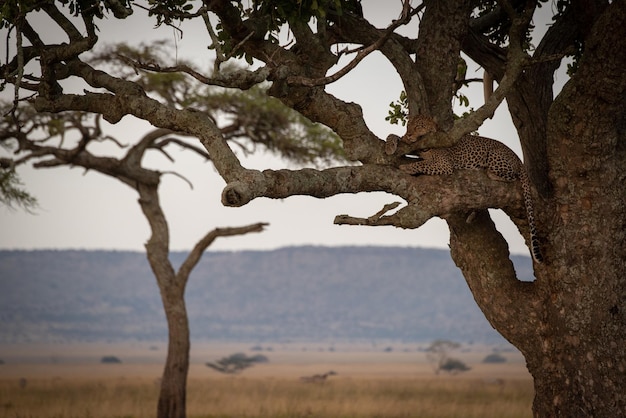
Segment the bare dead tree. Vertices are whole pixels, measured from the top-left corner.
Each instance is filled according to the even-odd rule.
[[[91,142],[111,142],[121,147],[121,142],[105,134],[100,128],[98,119],[81,113],[70,112],[58,116],[23,113],[19,126],[4,124],[1,129],[7,136],[12,135],[18,143],[19,165],[34,159],[34,167],[49,168],[62,166],[81,167],[87,170],[93,170],[120,181],[137,192],[139,196],[138,202],[145,217],[149,223],[151,234],[145,245],[147,258],[159,287],[168,327],[168,351],[163,373],[160,383],[159,410],[178,417],[185,412],[187,376],[189,367],[190,334],[184,292],[191,273],[208,247],[219,237],[234,236],[263,231],[267,223],[257,223],[239,227],[216,228],[206,233],[194,246],[177,270],[171,264],[169,246],[170,240],[168,223],[159,199],[159,188],[161,177],[165,174],[180,175],[176,172],[166,173],[142,167],[142,161],[147,151],[158,151],[171,158],[168,149],[174,144],[183,149],[209,159],[206,152],[166,129],[155,129],[147,133],[131,146],[125,148],[122,157],[98,156],[89,151]],[[77,132],[80,139],[73,146],[70,140],[68,146],[53,144],[51,140],[61,131],[66,138]],[[42,128],[50,126],[54,119],[55,129],[47,131],[48,137],[37,139],[36,133],[43,134]]]

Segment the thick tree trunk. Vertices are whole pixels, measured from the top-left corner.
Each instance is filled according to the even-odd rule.
[[[626,268],[626,113],[626,1],[612,3],[595,25],[585,43],[585,54],[578,71],[551,105],[547,121],[546,155],[551,194],[537,202],[545,263],[535,266],[535,283],[522,283],[517,281],[511,267],[501,260],[506,256],[504,243],[485,212],[474,215],[468,224],[466,214],[456,214],[446,217],[451,230],[451,247],[453,259],[462,270],[477,302],[492,325],[523,352],[534,381],[536,393],[533,408],[535,417],[624,417],[626,408]]]
[[[623,417],[626,410],[626,397],[624,393],[626,382],[626,364],[624,356],[624,344],[623,331],[613,336],[609,335],[602,329],[611,328],[605,324],[618,322],[618,317],[623,315],[608,307],[605,318],[598,318],[598,332],[576,332],[563,326],[559,327],[561,332],[557,335],[555,323],[563,320],[562,316],[553,319],[552,324],[547,324],[545,331],[550,334],[542,338],[542,351],[526,355],[528,367],[534,379],[535,395],[533,409],[535,417]]]
[[[596,24],[585,46],[586,52],[578,71],[554,102],[550,112],[547,148],[550,165],[550,179],[554,189],[554,198],[551,204],[555,211],[551,231],[548,255],[551,261],[540,285],[546,308],[540,335],[541,349],[527,353],[528,367],[535,379],[536,395],[534,410],[537,417],[617,417],[626,414],[626,281],[626,206],[624,202],[626,191],[626,77],[623,72],[626,65],[626,5],[622,2],[615,2]]]

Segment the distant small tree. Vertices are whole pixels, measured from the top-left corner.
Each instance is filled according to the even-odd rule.
[[[121,363],[121,361],[118,357],[114,356],[103,356],[101,359],[101,363],[110,364],[117,364]]]
[[[493,364],[494,363],[504,363],[507,361],[506,357],[496,353],[493,353],[488,355],[484,358],[482,362],[485,363],[489,363]]]
[[[454,375],[472,369],[462,361],[458,359],[452,358],[448,358],[443,364],[439,366],[439,370],[447,372]]]
[[[262,355],[248,356],[243,353],[236,353],[218,360],[214,363],[210,362],[205,363],[207,366],[221,373],[228,374],[237,374],[248,368],[253,366],[256,363],[264,363],[269,361],[267,357]]]
[[[456,373],[460,371],[465,371],[470,369],[461,361],[450,357],[449,353],[454,350],[460,348],[461,344],[453,341],[438,339],[433,342],[426,350],[426,356],[428,361],[433,365],[435,373],[437,374],[441,371]]]
[[[269,362],[269,358],[267,356],[260,354],[258,354],[250,357],[253,361],[253,363],[267,363]]]

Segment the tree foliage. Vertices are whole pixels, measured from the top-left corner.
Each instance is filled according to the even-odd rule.
[[[37,207],[37,202],[36,198],[29,194],[27,190],[23,188],[23,183],[19,178],[14,168],[0,168],[0,206],[3,205],[9,208],[13,208],[17,206],[27,210],[32,210]]]
[[[106,355],[108,356],[103,356],[100,361],[101,363],[108,364],[118,364],[123,362],[116,356],[110,355]]]

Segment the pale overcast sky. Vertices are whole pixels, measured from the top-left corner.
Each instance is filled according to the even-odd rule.
[[[382,193],[365,193],[321,199],[298,196],[282,200],[258,199],[241,208],[226,208],[220,204],[220,194],[225,184],[210,163],[204,163],[190,155],[180,155],[177,166],[183,175],[192,180],[194,189],[175,176],[164,176],[161,188],[161,198],[171,229],[171,249],[187,250],[208,231],[216,227],[237,226],[261,221],[271,223],[264,233],[219,239],[209,250],[270,249],[294,245],[373,245],[447,248],[449,235],[446,224],[441,219],[433,219],[417,230],[403,230],[391,227],[333,226],[333,219],[338,213],[366,218],[381,209],[383,205],[401,199]],[[148,226],[136,201],[138,197],[135,191],[109,177],[79,169],[60,168],[35,170],[29,167],[21,167],[19,173],[27,188],[39,201],[40,206],[34,214],[0,208],[0,249],[36,249],[49,248],[141,250],[149,234]],[[402,87],[395,71],[379,54],[372,54],[351,74],[328,87],[329,91],[342,99],[358,103],[363,107],[366,120],[372,131],[383,139],[391,132],[402,134],[403,128],[390,125],[384,120],[390,103],[398,98]],[[100,24],[100,41],[111,42],[125,41],[131,43],[149,39],[176,39],[178,57],[191,57],[208,68],[212,62],[206,46],[208,39],[203,28],[186,28],[181,40],[171,28],[163,27],[155,31],[145,13],[138,9],[132,17],[121,22],[111,19]],[[521,155],[517,137],[504,103],[493,119],[486,122],[479,131],[482,135],[501,140]],[[373,16],[378,27],[384,27],[399,14],[400,2],[379,2],[364,0],[365,17]],[[122,140],[133,141],[149,128],[145,123],[126,116],[119,124],[110,127],[112,133]],[[504,214],[496,214],[496,222],[510,244],[512,252],[528,255],[528,250],[517,230]],[[259,155],[243,163],[250,168],[284,168],[284,163],[266,155]],[[469,96],[473,107],[482,103],[482,86],[477,86]],[[154,156],[150,164],[159,165],[165,161]],[[477,71],[468,77],[482,77],[482,71]],[[406,30],[415,31],[415,24]],[[6,33],[0,31],[3,40]]]

